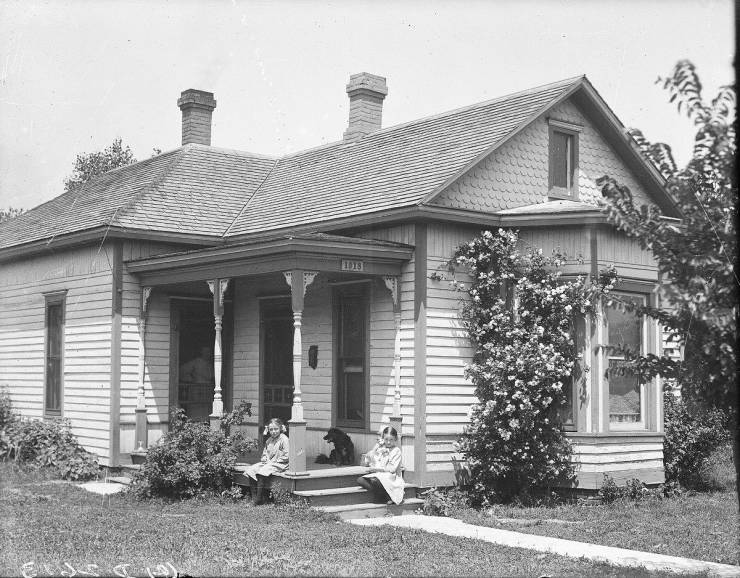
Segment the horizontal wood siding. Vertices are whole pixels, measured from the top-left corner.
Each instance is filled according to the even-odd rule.
[[[72,430],[82,445],[99,456],[102,463],[107,463],[109,455],[109,418],[111,326],[112,247],[95,245],[0,265],[0,384],[8,386],[14,408],[24,417],[39,418],[43,416],[44,383],[45,293],[66,290],[63,370],[62,415],[70,420]]]
[[[604,473],[608,474],[621,484],[634,477],[646,483],[660,483],[664,482],[663,457],[663,435],[621,436],[617,433],[606,437],[573,436],[574,460],[578,481],[578,489],[597,489],[602,486]]]
[[[139,330],[139,319],[141,308],[142,290],[138,279],[128,271],[125,262],[131,259],[140,259],[181,250],[182,246],[176,244],[141,241],[128,241],[123,244],[123,281],[121,347],[121,373],[120,408],[122,433],[121,438],[121,453],[127,453],[134,450],[133,428],[139,381],[139,349],[142,337]],[[159,436],[162,423],[168,422],[169,360],[169,303],[161,289],[154,289],[148,303],[147,323],[145,329],[145,399],[148,412],[147,419],[150,424],[149,443],[153,443]]]
[[[171,323],[170,318],[170,300],[166,293],[159,289],[154,289],[149,299],[145,337],[145,400],[148,413],[147,418],[149,423],[157,423],[168,422],[169,400],[170,346]],[[127,384],[130,388],[134,383],[127,378]],[[127,398],[130,399],[130,392],[127,391]],[[136,395],[134,391],[134,404]],[[127,409],[128,413],[133,410]]]
[[[600,269],[611,263],[617,268],[618,274],[623,277],[642,279],[657,282],[658,278],[657,262],[648,251],[641,248],[637,240],[628,237],[622,233],[612,228],[601,227],[597,231],[598,261]]]
[[[590,273],[590,234],[588,229],[584,227],[551,227],[546,228],[532,228],[519,230],[519,245],[522,250],[529,249],[541,249],[544,255],[550,255],[555,251],[565,255],[566,261],[562,271],[567,274],[577,274],[584,275]]]
[[[428,227],[427,285],[426,404],[426,472],[453,472],[453,458],[459,457],[453,447],[469,420],[468,415],[471,405],[477,401],[472,384],[465,378],[464,369],[472,357],[473,351],[460,317],[461,309],[465,295],[451,285],[452,276],[448,271],[448,263],[459,246],[469,241],[478,233],[479,229],[448,225],[435,224]],[[458,271],[454,277],[459,281],[467,281],[467,275]]]

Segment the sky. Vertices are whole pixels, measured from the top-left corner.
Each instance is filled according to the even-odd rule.
[[[351,73],[368,72],[386,77],[389,92],[383,108],[383,127],[398,124],[584,73],[625,125],[642,129],[649,140],[670,143],[680,164],[689,160],[693,137],[691,122],[679,115],[655,79],[669,74],[677,61],[686,57],[695,63],[709,100],[721,85],[733,83],[734,15],[731,0],[629,0],[411,1],[278,1],[274,2],[201,0],[0,0],[0,207],[31,208],[60,194],[77,155],[103,149],[119,136],[140,161],[150,156],[154,147],[167,151],[181,145],[181,113],[176,103],[182,89],[194,88],[213,92],[218,103],[213,115],[212,145],[271,155],[280,155],[340,140],[347,123],[349,102],[344,88]]]

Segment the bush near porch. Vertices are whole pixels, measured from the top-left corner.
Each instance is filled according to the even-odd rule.
[[[231,432],[232,426],[241,424],[245,416],[251,416],[251,403],[243,402],[240,406],[224,416],[219,430],[212,430],[208,423],[190,421],[182,409],[173,408],[171,412],[172,429],[147,451],[146,461],[133,481],[133,494],[142,499],[150,498],[182,499],[221,493],[232,490],[233,468],[239,456],[258,448],[258,440],[247,438],[241,431]]]
[[[72,480],[86,480],[96,478],[99,472],[99,467],[95,456],[83,448],[72,433],[68,421],[60,419],[51,419],[45,420],[21,418],[14,413],[9,395],[5,388],[0,388],[0,460],[5,461],[12,460],[15,465],[28,469],[43,470],[43,476]]]

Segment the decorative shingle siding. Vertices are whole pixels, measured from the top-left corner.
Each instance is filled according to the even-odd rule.
[[[547,119],[544,115],[488,156],[434,199],[433,203],[443,206],[486,212],[494,212],[506,209],[548,201],[548,168],[549,156]],[[576,124],[583,127],[579,137],[578,190],[579,200],[586,203],[596,204],[601,195],[595,179],[607,174],[628,186],[639,203],[644,204],[648,198],[647,193],[589,120],[584,116],[572,102],[567,101],[549,110],[546,116],[555,120]]]

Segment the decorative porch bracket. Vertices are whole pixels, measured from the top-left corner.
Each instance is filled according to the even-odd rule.
[[[394,360],[393,364],[394,386],[394,392],[393,411],[390,420],[391,426],[395,428],[400,437],[401,431],[402,418],[401,409],[401,390],[400,383],[401,361],[401,323],[400,286],[399,277],[395,276],[383,276],[383,280],[386,286],[391,293],[393,303],[394,325],[395,332],[394,345]]]
[[[222,339],[222,329],[224,306],[224,299],[230,279],[228,278],[207,281],[210,290],[213,295],[213,305],[215,332],[214,349],[214,396],[210,420],[211,430],[219,430],[224,409],[222,395],[221,381],[223,360]]]
[[[305,271],[298,269],[285,271],[284,276],[291,289],[291,303],[294,321],[293,354],[293,369],[294,387],[293,402],[291,410],[289,456],[289,471],[300,472],[306,471],[306,455],[305,451],[306,433],[306,423],[303,409],[301,383],[302,353],[302,318],[304,306],[304,299],[307,288],[313,281],[318,273],[317,271]]]
[[[139,332],[138,373],[137,399],[135,413],[135,452],[140,453],[145,452],[148,445],[147,410],[145,396],[145,375],[146,369],[145,356],[146,354],[145,345],[146,323],[148,304],[152,289],[151,287],[142,287],[142,292],[138,323]]]

